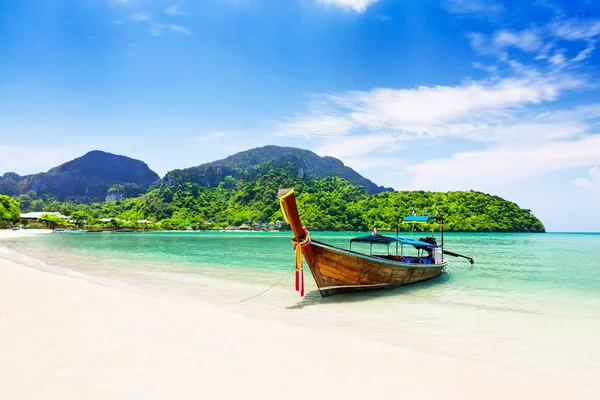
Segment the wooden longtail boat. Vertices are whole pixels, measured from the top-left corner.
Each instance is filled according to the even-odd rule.
[[[290,225],[294,235],[293,241],[297,251],[296,288],[303,296],[302,254],[306,261],[315,280],[319,291],[323,297],[353,291],[377,289],[413,284],[440,277],[448,263],[443,257],[443,230],[442,233],[442,245],[438,246],[434,239],[430,238],[426,241],[379,235],[371,235],[352,239],[351,243],[359,242],[372,244],[384,244],[388,246],[387,254],[377,255],[361,253],[337,247],[309,239],[308,232],[301,224],[293,189],[281,189],[278,193],[284,217]],[[411,245],[417,249],[418,256],[409,257],[397,254],[398,246]],[[404,217],[405,221],[416,221],[425,222],[436,217]],[[396,244],[396,255],[389,255],[389,244]]]

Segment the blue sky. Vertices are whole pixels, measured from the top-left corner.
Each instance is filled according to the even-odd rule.
[[[42,171],[96,148],[142,159],[161,175],[170,170],[199,164],[267,143],[308,148],[320,154],[336,156],[374,182],[399,189],[448,190],[479,190],[507,198],[533,210],[552,231],[600,231],[600,68],[600,3],[592,1],[556,0],[511,1],[491,0],[219,0],[188,1],[126,0],[5,0],[0,3],[0,172],[13,171],[23,174]]]

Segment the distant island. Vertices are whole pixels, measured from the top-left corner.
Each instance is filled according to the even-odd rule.
[[[333,157],[321,157],[311,151],[288,147],[266,146],[235,154],[225,159],[185,169],[170,171],[161,179],[141,161],[96,150],[44,173],[24,177],[14,173],[6,173],[0,177],[0,193],[12,197],[22,213],[32,212],[45,213],[57,212],[70,218],[48,218],[53,221],[38,221],[47,225],[58,226],[69,223],[91,229],[161,229],[170,230],[241,229],[268,230],[285,228],[276,193],[282,186],[295,188],[303,222],[308,229],[342,231],[395,230],[399,217],[415,212],[420,215],[438,213],[444,217],[446,231],[483,232],[545,232],[544,225],[530,211],[502,198],[475,191],[444,192],[398,191],[376,185]],[[11,212],[1,210],[6,201],[0,203],[0,215],[10,215],[14,223],[14,204]],[[5,226],[10,219],[4,218]]]

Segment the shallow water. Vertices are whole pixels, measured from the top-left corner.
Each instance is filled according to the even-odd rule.
[[[70,269],[73,275],[81,274],[122,279],[143,287],[158,287],[235,308],[238,312],[305,325],[313,329],[336,330],[344,333],[417,349],[517,367],[532,366],[541,373],[571,378],[583,382],[600,369],[600,348],[596,337],[600,329],[600,234],[445,234],[446,249],[477,258],[474,267],[465,260],[449,257],[449,272],[441,278],[419,285],[391,290],[342,295],[321,299],[312,280],[307,276],[307,296],[301,300],[293,289],[293,273],[286,273],[295,259],[289,233],[222,232],[214,233],[197,233],[93,234],[53,234],[0,241],[0,245],[48,264]],[[348,248],[350,238],[358,233],[317,233],[312,238]],[[263,291],[283,277],[282,283],[261,296],[243,303],[239,302]]]

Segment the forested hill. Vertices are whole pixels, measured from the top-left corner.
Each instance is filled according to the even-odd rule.
[[[365,178],[351,168],[346,166],[339,159],[332,157],[321,157],[309,150],[290,147],[283,147],[270,145],[237,153],[226,158],[198,166],[169,172],[162,181],[168,186],[174,183],[184,181],[199,184],[203,186],[216,186],[224,181],[225,177],[230,176],[239,180],[253,181],[273,167],[281,167],[301,178],[316,178],[339,177],[355,185],[364,187],[367,192],[372,194],[394,190],[380,186]]]
[[[413,208],[420,216],[425,212],[431,215],[437,209],[446,220],[445,229],[450,231],[543,232],[545,226],[528,210],[521,209],[518,205],[495,196],[477,192],[385,192],[371,195],[361,186],[356,186],[339,177],[303,179],[294,173],[294,166],[266,163],[261,166],[262,173],[251,181],[235,178],[229,175],[218,186],[207,186],[184,180],[173,180],[169,185],[163,184],[138,197],[93,204],[60,203],[21,196],[21,209],[25,211],[57,211],[70,216],[76,211],[87,213],[91,225],[97,224],[100,218],[119,218],[121,226],[132,228],[143,227],[134,221],[149,220],[154,222],[153,229],[218,229],[222,227],[235,227],[261,222],[283,221],[276,193],[279,188],[294,187],[297,194],[298,205],[303,224],[310,230],[329,230],[370,231],[375,227],[379,230],[395,230],[397,218],[409,214]],[[432,225],[423,225],[422,229],[430,229]]]
[[[162,180],[141,161],[102,152],[95,151],[43,173],[24,177],[13,173],[4,174],[0,182],[0,191],[7,189],[19,201],[21,211],[57,211],[70,216],[77,211],[84,212],[90,226],[101,226],[100,219],[114,218],[117,224],[130,228],[148,227],[137,222],[141,220],[153,221],[152,229],[215,229],[283,220],[276,194],[278,189],[292,187],[296,190],[300,214],[305,226],[314,230],[350,230],[354,231],[395,230],[398,217],[408,215],[413,208],[420,215],[426,212],[431,216],[437,209],[445,219],[445,229],[452,231],[542,232],[545,227],[531,212],[501,198],[478,192],[396,192],[377,186],[332,157],[320,157],[310,151],[286,147],[268,146],[236,154],[227,158],[197,167],[171,171]],[[80,212],[75,220],[83,219]]]
[[[127,195],[138,195],[145,192],[151,184],[159,180],[159,176],[148,167],[144,162],[127,157],[99,151],[92,151],[82,156],[53,168],[46,172],[22,177],[14,173],[7,173],[0,177],[0,194],[15,195],[31,193],[38,197],[50,197],[62,201],[88,202],[95,201],[103,201],[112,189],[116,197]]]

